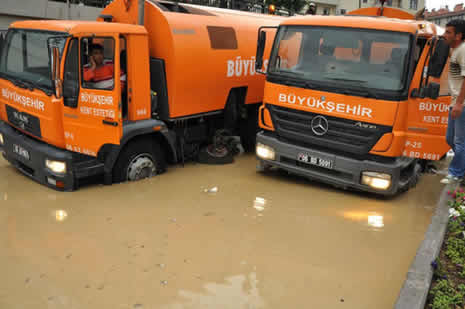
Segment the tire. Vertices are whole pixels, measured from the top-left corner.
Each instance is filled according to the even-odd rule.
[[[148,138],[142,138],[130,142],[123,148],[113,168],[113,182],[117,183],[129,181],[135,181],[154,176],[165,171],[166,166],[164,154],[159,145],[155,140]]]
[[[420,179],[421,173],[421,165],[417,163],[415,166],[414,173],[414,175],[411,180],[409,184],[409,188],[415,188],[417,185]]]
[[[257,172],[261,173],[265,173],[271,170],[272,166],[268,164],[261,160],[257,160],[256,169]]]
[[[204,164],[215,165],[219,165],[230,164],[234,162],[234,158],[232,153],[228,151],[227,151],[223,154],[216,154],[211,149],[213,145],[210,145],[200,150],[197,160],[198,163]]]
[[[402,193],[406,192],[411,189],[416,187],[420,179],[421,173],[421,168],[422,170],[420,163],[416,163],[414,167],[414,169],[413,173],[414,173],[408,183],[404,187],[400,188],[399,187],[398,193]]]

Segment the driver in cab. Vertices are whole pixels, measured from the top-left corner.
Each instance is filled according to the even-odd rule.
[[[102,45],[98,44],[92,44],[90,47],[90,64],[87,64],[84,68],[83,76],[85,81],[91,83],[92,88],[101,89],[112,89],[114,85],[114,63],[111,61],[104,60],[104,50]],[[121,85],[123,90],[126,79],[126,75],[121,71]]]

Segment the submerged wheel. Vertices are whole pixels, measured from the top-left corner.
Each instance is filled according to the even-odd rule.
[[[150,177],[156,175],[156,169],[153,158],[149,153],[141,153],[131,161],[128,166],[126,172],[127,177],[125,178],[129,181],[134,181]]]
[[[272,166],[270,164],[266,163],[265,162],[261,160],[257,160],[256,169],[257,172],[262,173],[266,172],[270,170],[271,170]]]
[[[413,173],[409,180],[409,181],[404,187],[400,188],[399,187],[398,193],[401,193],[406,192],[410,189],[415,188],[418,183],[420,179],[421,173],[421,168],[422,170],[420,163],[415,163],[414,167],[413,168]]]
[[[137,181],[146,178],[152,177],[163,172],[166,164],[163,154],[159,145],[156,141],[147,138],[145,139],[140,139],[127,144],[122,151],[113,169],[113,182]]]

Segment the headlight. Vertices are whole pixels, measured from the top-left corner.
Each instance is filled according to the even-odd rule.
[[[4,140],[3,135],[4,134],[0,133],[0,145],[4,145]]]
[[[387,190],[391,185],[391,175],[389,174],[374,172],[362,172],[362,178],[361,183],[369,186],[375,189],[382,190]]]
[[[58,173],[62,174],[66,172],[66,163],[61,161],[48,160],[48,158],[45,162],[47,168],[56,173]]]
[[[264,145],[260,143],[257,143],[256,148],[256,153],[259,158],[267,160],[275,160],[275,153],[274,149],[268,146]]]

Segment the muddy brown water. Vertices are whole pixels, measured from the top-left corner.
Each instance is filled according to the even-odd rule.
[[[371,195],[344,191],[281,173],[256,174],[254,155],[238,157],[235,164],[224,166],[210,166],[189,164],[184,167],[171,167],[164,175],[136,183],[109,186],[93,185],[71,193],[60,193],[39,185],[20,174],[0,159],[0,309],[107,308],[241,308],[392,308],[411,262],[430,222],[440,191],[439,176],[425,174],[416,189],[392,199],[380,199]]]

